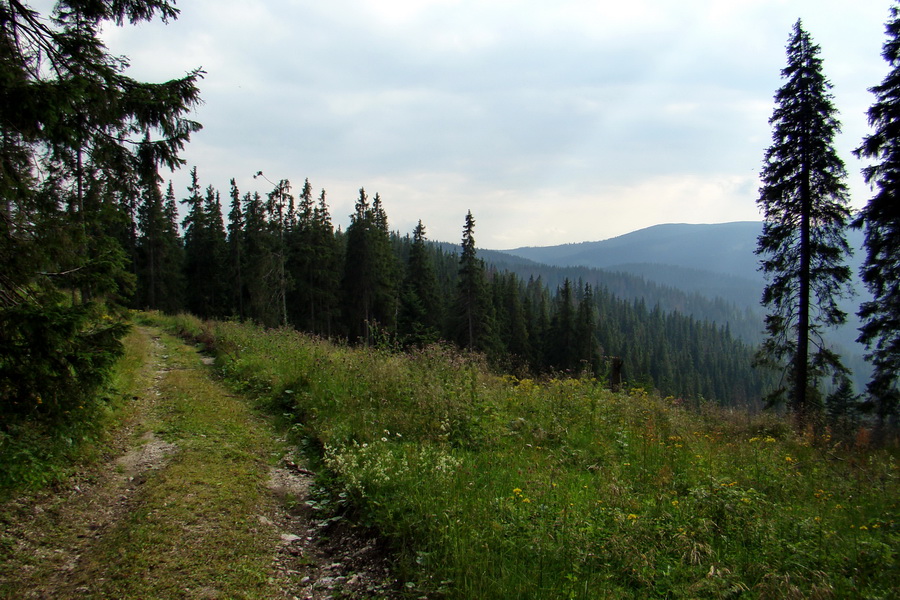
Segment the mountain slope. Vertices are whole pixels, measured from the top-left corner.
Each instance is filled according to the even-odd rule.
[[[504,251],[508,254],[559,267],[564,270],[587,267],[626,274],[642,279],[646,283],[679,290],[690,296],[701,296],[709,300],[721,299],[736,306],[735,320],[727,319],[742,338],[752,340],[755,336],[747,331],[746,320],[757,320],[761,330],[763,309],[759,304],[765,280],[758,270],[758,258],[754,253],[762,222],[733,222],[720,224],[665,224],[653,226],[607,240],[546,247],[527,247]],[[840,305],[848,315],[848,323],[827,336],[837,346],[857,375],[862,376],[870,370],[861,357],[864,349],[855,342],[860,324],[855,314],[861,301],[867,296],[857,275],[864,256],[862,249],[863,232],[850,229],[846,233],[850,246],[856,251],[849,262],[854,278],[855,296],[841,300]],[[719,320],[714,317],[693,312],[695,317]]]
[[[735,222],[722,224],[662,224],[643,229],[607,240],[547,247],[526,247],[506,251],[507,253],[544,263],[560,266],[584,266],[608,269],[624,265],[643,263],[664,264],[757,280],[757,260],[753,252],[761,229],[761,222]]]
[[[515,256],[528,258],[536,262],[563,267],[590,267],[633,274],[662,285],[674,287],[689,293],[698,293],[710,298],[719,297],[743,307],[758,308],[764,281],[758,269],[759,261],[755,253],[757,238],[761,232],[762,222],[733,222],[720,224],[661,224],[606,240],[546,247],[527,247],[504,251]],[[857,273],[863,257],[861,230],[847,230],[847,238],[855,253],[850,263],[853,274]],[[859,299],[854,299],[844,307],[849,312],[855,312]],[[858,293],[863,288],[857,279],[854,284]]]

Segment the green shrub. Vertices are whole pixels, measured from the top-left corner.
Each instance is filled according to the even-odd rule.
[[[83,443],[95,438],[100,426],[99,416],[105,409],[107,399],[102,390],[112,368],[123,352],[121,341],[129,326],[106,313],[101,305],[49,306],[23,304],[0,309],[0,465],[0,490],[22,486],[40,486],[58,477],[68,459],[78,454]]]

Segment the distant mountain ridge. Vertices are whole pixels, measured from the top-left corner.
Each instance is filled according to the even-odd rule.
[[[755,254],[757,239],[762,230],[762,221],[742,221],[718,224],[661,224],[605,240],[544,247],[523,247],[503,252],[545,264],[563,267],[581,266],[633,274],[657,283],[710,297],[720,297],[743,306],[758,306],[764,279],[758,269],[759,259]],[[862,258],[862,231],[847,230],[848,243],[857,251],[849,263],[856,277]],[[862,289],[857,280],[857,292]]]
[[[645,263],[669,265],[758,280],[756,272],[758,261],[754,254],[757,238],[761,232],[762,222],[746,221],[720,224],[660,224],[605,240],[544,247],[526,247],[503,251],[539,262],[559,266],[584,266],[615,270],[619,266]]]

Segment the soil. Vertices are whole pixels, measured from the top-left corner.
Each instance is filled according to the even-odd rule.
[[[307,504],[315,474],[297,465],[291,457],[285,457],[279,466],[270,470],[269,488],[282,499],[291,501],[278,503],[284,507],[273,523],[260,515],[262,524],[277,527],[281,534],[275,561],[278,582],[285,598],[308,600],[325,600],[331,598],[399,598],[396,581],[392,576],[384,545],[375,537],[355,528],[319,515]]]
[[[161,440],[151,431],[143,432],[143,416],[151,410],[160,392],[155,387],[165,375],[159,338],[154,336],[154,377],[147,392],[136,399],[135,415],[126,423],[111,434],[105,456],[51,489],[21,495],[0,505],[1,542],[9,551],[0,575],[19,588],[11,598],[64,599],[80,595],[67,583],[78,568],[80,556],[100,541],[106,532],[136,509],[136,492],[151,471],[165,469],[168,461],[179,450],[178,445]],[[275,514],[257,516],[261,526],[275,528],[271,579],[275,588],[273,598],[297,600],[400,598],[400,589],[391,574],[389,557],[382,542],[360,529],[323,517],[308,502],[316,474],[303,467],[300,457],[290,454],[269,470],[268,489],[277,498]],[[145,335],[156,336],[151,330],[143,330]],[[209,597],[218,597],[214,590]]]

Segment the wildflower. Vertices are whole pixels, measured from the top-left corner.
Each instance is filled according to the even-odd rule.
[[[522,491],[521,489],[517,487],[512,490],[513,494],[517,495],[521,495]]]
[[[671,504],[673,507],[677,507],[679,505],[679,501],[677,500],[672,500]]]
[[[863,525],[859,527],[859,530],[865,531],[868,530],[868,527],[864,525]]]
[[[790,464],[791,463],[795,462],[795,458],[794,460],[790,455],[786,455],[788,456],[785,456],[785,461]]]
[[[523,497],[522,500],[523,503],[531,503],[531,499],[527,497]]]
[[[767,443],[773,443],[776,441],[774,437],[768,436],[764,441]]]
[[[634,520],[638,519],[638,515],[634,514],[630,514],[626,517],[630,520]]]

